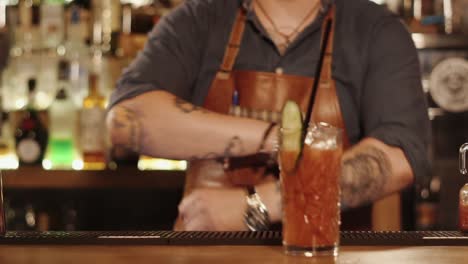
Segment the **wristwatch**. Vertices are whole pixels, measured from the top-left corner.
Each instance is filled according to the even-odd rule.
[[[261,201],[260,197],[256,192],[254,187],[248,186],[246,189],[247,193],[246,200],[247,204],[247,208],[244,215],[244,221],[249,230],[254,231],[261,231],[268,230],[270,225],[270,218],[266,207],[262,201]]]

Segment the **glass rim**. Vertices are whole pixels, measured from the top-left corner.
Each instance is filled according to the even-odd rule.
[[[330,124],[331,123],[323,122],[310,122],[307,129],[310,130],[314,128],[318,127],[322,129],[329,130],[327,129],[334,130],[342,130],[344,129]],[[280,131],[289,132],[293,132],[302,130],[299,128],[286,128],[281,126],[279,127]]]
[[[314,123],[310,123],[308,128],[308,132],[310,131],[314,131],[318,130],[326,132],[331,132],[335,133],[335,132],[339,133],[343,131],[343,128],[337,127],[325,122],[312,122]]]

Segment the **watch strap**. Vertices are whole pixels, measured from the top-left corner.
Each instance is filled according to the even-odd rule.
[[[246,188],[247,193],[246,200],[247,204],[247,208],[244,217],[244,221],[249,230],[254,231],[261,231],[268,230],[270,226],[270,219],[267,208],[261,200],[260,197],[255,190],[254,186],[250,186]]]

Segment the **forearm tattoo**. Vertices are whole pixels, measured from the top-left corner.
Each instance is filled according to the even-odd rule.
[[[194,105],[180,98],[176,97],[175,98],[175,106],[184,113],[200,112],[205,113],[208,111],[203,108],[195,105]]]
[[[116,106],[113,110],[112,117],[110,120],[110,125],[111,133],[118,135],[117,139],[113,139],[113,153],[119,157],[125,156],[130,153],[137,153],[140,151],[141,141],[141,134],[142,128],[138,116],[132,110],[122,106]]]
[[[190,158],[191,160],[206,159],[211,159],[216,158],[221,156],[227,158],[240,155],[245,152],[245,151],[242,140],[237,136],[233,136],[228,142],[223,152],[217,153],[216,152],[212,152],[199,156],[193,156]]]
[[[354,207],[368,203],[376,199],[382,194],[384,187],[391,173],[391,165],[385,153],[374,147],[364,147],[343,160],[342,174],[341,177],[342,202],[343,208],[350,207]]]
[[[224,157],[228,158],[231,157],[244,153],[244,148],[243,143],[239,137],[238,136],[234,136],[228,143],[224,151]]]

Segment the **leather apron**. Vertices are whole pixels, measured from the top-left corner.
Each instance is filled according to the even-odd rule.
[[[209,92],[204,103],[205,108],[219,113],[259,119],[269,122],[279,122],[280,112],[286,100],[295,100],[299,105],[305,113],[313,85],[314,79],[308,77],[288,75],[280,73],[262,72],[239,70],[232,70],[238,54],[246,22],[246,11],[242,7],[238,10],[221,66],[212,82]],[[261,163],[263,159],[258,154],[242,158],[230,158],[228,166],[218,159],[195,160],[190,162],[187,168],[184,196],[189,194],[193,189],[203,187],[234,187],[254,185],[271,179],[265,178],[266,165]],[[331,74],[334,27],[332,26],[325,55],[312,116],[313,121],[327,122],[332,125],[343,129],[343,144],[345,148],[349,145],[342,115],[336,91],[336,86]],[[331,6],[324,21],[328,18],[334,18],[335,8]],[[182,230],[182,220],[178,218],[175,225],[175,229]],[[233,105],[233,95],[238,97],[237,104]]]

